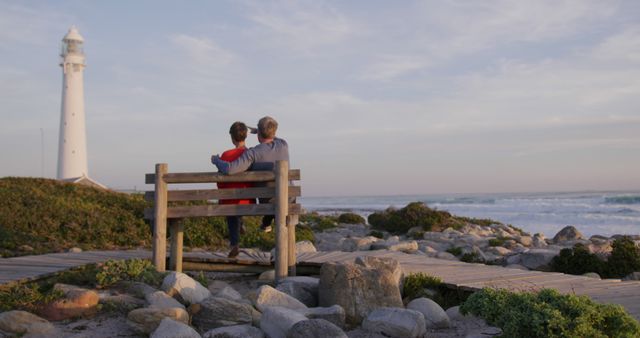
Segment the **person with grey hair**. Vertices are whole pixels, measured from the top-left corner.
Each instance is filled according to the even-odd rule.
[[[219,172],[225,174],[233,174],[248,171],[270,171],[274,169],[276,161],[283,160],[289,161],[288,143],[284,140],[276,137],[276,133],[278,126],[277,121],[271,117],[265,116],[259,120],[257,128],[250,131],[253,133],[257,133],[259,144],[246,150],[242,155],[233,161],[229,162],[223,160],[217,155],[211,156],[211,162],[217,167]],[[271,232],[271,223],[275,217],[271,215],[263,217],[261,229],[266,232]],[[268,199],[260,199],[260,203],[268,203]]]

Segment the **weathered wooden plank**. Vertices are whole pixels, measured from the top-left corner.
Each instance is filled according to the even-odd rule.
[[[262,182],[275,181],[275,174],[271,171],[248,171],[232,175],[226,175],[215,172],[202,172],[180,173],[167,173],[163,175],[164,181],[167,183],[206,183],[229,182]],[[298,169],[290,169],[288,180],[301,180],[300,170]],[[156,174],[152,173],[145,174],[145,184],[154,184]]]
[[[203,205],[189,206],[169,207],[167,211],[167,218],[209,217],[218,216],[249,216],[270,215],[274,214],[274,204],[263,204],[241,205],[233,204],[235,205]],[[289,204],[289,214],[293,215],[302,213],[302,208],[300,204]],[[145,219],[153,216],[152,209],[145,209]]]
[[[177,201],[209,200],[232,199],[245,199],[268,198],[273,198],[275,195],[275,187],[252,187],[248,188],[219,189],[197,190],[178,190],[168,191],[168,202]],[[297,197],[301,196],[301,186],[289,186],[289,197]],[[153,201],[155,197],[155,191],[147,191],[145,194],[145,200]]]

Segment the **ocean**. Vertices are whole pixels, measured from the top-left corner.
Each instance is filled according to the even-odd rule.
[[[303,197],[300,201],[306,210],[325,214],[351,211],[366,216],[373,212],[383,210],[391,206],[399,209],[411,202],[420,201],[433,208],[448,211],[455,215],[480,218],[487,218],[519,227],[532,234],[539,232],[543,233],[548,237],[553,237],[559,230],[568,225],[573,225],[586,236],[597,235],[610,236],[616,234],[640,235],[640,192],[556,192],[552,193],[518,193],[484,194],[426,195],[385,196],[333,197]]]

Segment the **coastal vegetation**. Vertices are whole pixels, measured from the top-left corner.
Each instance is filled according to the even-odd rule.
[[[149,247],[151,242],[151,224],[144,220],[144,209],[152,205],[139,194],[128,194],[102,190],[90,187],[47,179],[14,177],[0,178],[0,253],[2,257],[63,251],[73,247],[78,247],[84,250]],[[184,219],[184,242],[186,247],[198,247],[221,248],[226,246],[228,230],[224,218],[220,217]],[[259,232],[260,217],[244,217],[246,232],[241,238],[241,246],[271,249],[275,242],[274,234]],[[295,228],[298,240],[313,240],[313,232],[309,227],[302,225]]]
[[[622,278],[635,271],[640,271],[640,249],[630,237],[624,236],[613,240],[611,254],[605,259],[589,251],[587,247],[581,244],[577,244],[572,248],[566,248],[561,250],[558,256],[554,257],[551,263],[551,267],[554,271],[577,275],[581,275],[585,273],[592,272],[598,273],[602,278]]]
[[[504,331],[502,337],[634,337],[640,336],[640,324],[635,320],[619,305],[595,303],[586,296],[563,295],[553,289],[544,289],[537,292],[519,292],[515,293],[504,290],[487,288],[473,294],[461,305],[460,310],[462,314],[473,314],[484,319],[490,324],[499,327]]]
[[[373,228],[386,231],[395,234],[404,234],[411,228],[418,227],[425,231],[441,231],[447,228],[459,229],[469,223],[483,226],[500,223],[492,220],[484,219],[479,219],[455,216],[446,211],[439,210],[428,207],[424,202],[413,202],[400,209],[389,208],[381,212],[372,213],[368,218],[368,222]]]

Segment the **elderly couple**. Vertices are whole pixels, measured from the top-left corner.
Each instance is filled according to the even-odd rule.
[[[288,146],[285,140],[275,137],[278,124],[275,119],[265,116],[259,120],[257,128],[250,128],[240,121],[232,124],[229,132],[235,148],[226,151],[221,155],[212,155],[211,161],[222,174],[233,174],[246,171],[262,171],[273,170],[276,160],[289,160]],[[239,254],[239,233],[243,230],[242,217],[238,216],[227,216],[227,222],[231,249],[227,257],[234,258]],[[263,216],[260,228],[265,232],[270,232],[274,215]],[[246,148],[245,140],[249,131],[257,135],[259,144],[251,148]],[[252,183],[218,183],[218,189],[250,187]],[[220,200],[219,204],[254,204],[254,200],[243,199],[245,200]],[[268,199],[260,199],[260,203],[268,203]]]

